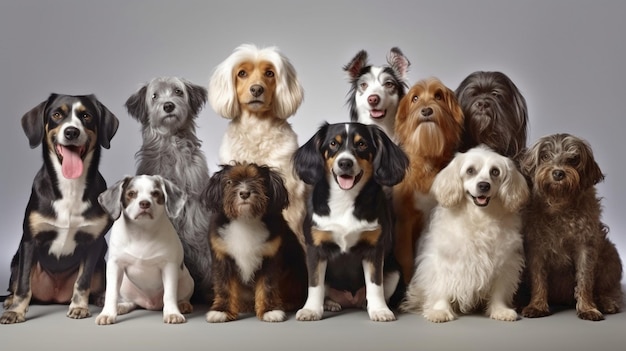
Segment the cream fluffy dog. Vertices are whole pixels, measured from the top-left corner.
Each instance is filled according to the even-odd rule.
[[[231,119],[221,145],[219,153],[220,162],[227,164],[233,162],[246,162],[269,166],[278,171],[283,175],[289,198],[289,206],[282,212],[292,230],[296,233],[300,241],[304,245],[302,226],[306,210],[305,203],[306,188],[304,183],[295,176],[291,159],[298,146],[297,136],[287,120],[299,108],[304,96],[303,89],[297,77],[295,69],[289,61],[276,47],[260,48],[253,45],[245,44],[235,49],[233,53],[216,67],[209,82],[209,102],[215,112],[225,118]]]
[[[524,264],[523,243],[521,233],[522,224],[520,210],[530,196],[526,181],[511,160],[498,154],[485,146],[479,146],[464,153],[458,153],[450,164],[436,176],[431,191],[439,203],[433,211],[430,224],[420,239],[416,261],[416,271],[407,289],[405,300],[400,307],[405,311],[421,311],[426,319],[432,322],[444,322],[456,319],[456,312],[469,313],[483,306],[490,318],[507,321],[515,321],[518,317],[516,312],[511,306],[513,297],[517,289]]]

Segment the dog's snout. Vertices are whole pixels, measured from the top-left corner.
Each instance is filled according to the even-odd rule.
[[[140,208],[146,210],[144,209],[149,209],[151,207],[151,203],[148,201],[143,200],[145,201],[139,201],[139,206]]]
[[[239,197],[244,200],[248,199],[250,197],[251,193],[249,190],[241,190],[239,193]]]
[[[264,88],[260,85],[256,84],[250,87],[250,93],[255,97],[259,97],[264,92]]]
[[[552,176],[555,181],[560,181],[564,179],[565,177],[565,173],[564,171],[559,169],[560,170],[555,170],[552,172]]]
[[[378,95],[374,94],[373,94],[369,96],[367,102],[368,100],[369,105],[374,106],[375,106],[380,102],[380,98]]]
[[[175,110],[175,104],[171,102],[166,102],[163,106],[163,108],[165,112],[170,113]]]
[[[421,114],[422,116],[427,117],[431,116],[433,113],[433,109],[429,107],[422,109]]]
[[[338,165],[341,170],[348,170],[352,169],[354,164],[353,160],[345,158],[343,159],[338,160]]]
[[[74,127],[67,127],[64,132],[64,137],[68,140],[73,140],[77,139],[80,135],[80,131],[78,128]]]
[[[486,182],[479,182],[477,185],[478,188],[480,192],[485,193],[489,191],[490,189],[490,183]]]
[[[481,110],[489,108],[490,106],[489,102],[487,100],[479,99],[479,100],[475,102],[475,105],[478,110]]]

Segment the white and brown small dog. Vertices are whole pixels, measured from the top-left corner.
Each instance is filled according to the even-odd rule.
[[[587,142],[575,136],[567,134],[553,134],[541,138],[522,155],[520,162],[522,172],[532,181],[532,197],[524,216],[525,227],[524,234],[527,269],[527,283],[530,287],[530,302],[522,311],[522,316],[530,318],[550,315],[550,305],[576,306],[577,316],[582,319],[596,321],[604,319],[604,314],[619,313],[623,300],[621,288],[622,264],[616,247],[608,238],[608,228],[601,220],[601,200],[597,195],[595,185],[605,178],[594,158],[592,150]]]
[[[99,325],[115,324],[117,315],[127,313],[138,307],[150,310],[163,310],[163,322],[168,323],[185,323],[185,318],[181,313],[189,313],[193,310],[189,301],[194,289],[194,282],[183,261],[183,246],[169,218],[177,218],[184,205],[186,196],[178,187],[168,180],[158,175],[139,175],[134,177],[125,177],[100,195],[97,200],[115,221],[111,230],[107,263],[105,305],[95,322]]]
[[[518,317],[516,311],[511,307],[524,265],[521,210],[529,196],[529,189],[525,179],[511,160],[482,145],[459,154],[435,178],[431,190],[439,204],[433,209],[429,227],[421,235],[416,262],[416,271],[407,289],[405,300],[401,306],[402,310],[415,312],[421,311],[426,319],[432,322],[446,322],[457,318],[456,312],[469,313],[483,306],[490,318],[506,321],[515,321]]]
[[[270,166],[280,172],[284,179],[289,198],[289,206],[284,211],[284,217],[303,245],[302,225],[306,210],[305,202],[306,186],[295,176],[291,159],[298,146],[297,136],[287,119],[295,114],[303,99],[304,93],[293,66],[287,58],[275,47],[259,48],[253,45],[244,44],[235,49],[233,53],[216,67],[210,79],[208,96],[210,104],[218,115],[231,120],[222,141],[219,153],[220,163],[227,164],[233,161],[253,163]]]

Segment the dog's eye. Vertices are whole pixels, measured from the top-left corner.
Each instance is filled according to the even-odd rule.
[[[443,100],[443,94],[441,92],[437,92],[436,94],[435,92],[434,98],[437,100]]]
[[[395,87],[395,84],[392,82],[390,81],[388,81],[384,83],[384,87],[388,89],[391,89]]]
[[[247,76],[247,72],[244,70],[240,70],[237,74],[237,76],[243,78]]]
[[[466,171],[466,174],[471,175],[473,175],[475,173],[475,169],[473,167],[469,167]]]
[[[154,100],[158,98],[158,96],[155,92],[153,95],[152,93],[151,99]]]
[[[332,150],[336,150],[339,146],[339,143],[335,140],[331,140],[333,141],[330,141],[329,145]]]
[[[548,153],[542,153],[540,156],[541,161],[546,162],[550,160],[550,154]]]
[[[418,101],[419,97],[417,96],[413,96],[412,101],[411,99],[412,103],[416,103]]]
[[[491,93],[491,95],[497,98],[498,97],[501,95],[497,90],[493,90]]]
[[[131,190],[129,191],[128,191],[126,195],[127,195],[127,197],[132,199],[137,197],[137,192],[132,190]]]
[[[56,112],[51,115],[53,116],[51,116],[54,121],[58,121],[62,119],[62,115],[58,112]]]
[[[494,168],[490,170],[490,173],[492,177],[499,177],[500,175],[500,170],[496,168]]]
[[[368,146],[366,142],[361,140],[356,143],[356,146],[359,151],[363,151],[367,149]]]
[[[270,70],[269,70],[265,72],[265,76],[267,77],[271,77],[270,78],[275,76],[274,72]]]
[[[571,166],[576,167],[580,162],[580,157],[579,155],[575,155],[570,158],[569,158],[568,162]]]
[[[151,196],[154,198],[156,198],[160,197],[161,193],[160,191],[156,190],[151,192]]]
[[[92,121],[93,117],[90,115],[86,113],[83,113],[82,117],[83,121],[87,122],[85,123],[89,123]]]
[[[184,95],[183,94],[183,91],[180,89],[175,89],[174,91],[175,95],[180,96]]]
[[[361,82],[359,86],[361,90],[363,90],[367,89],[368,85],[367,83],[363,82],[362,84]]]

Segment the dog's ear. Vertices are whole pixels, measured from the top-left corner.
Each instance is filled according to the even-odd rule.
[[[225,174],[232,166],[223,164],[225,165],[220,165],[221,169],[215,172],[210,178],[208,183],[203,192],[202,203],[209,211],[214,212],[223,212],[223,193],[224,189],[223,180]]]
[[[211,106],[216,113],[224,118],[231,119],[238,117],[241,113],[240,109],[234,81],[233,69],[232,55],[217,66],[214,71],[209,81],[208,92],[208,100]]]
[[[372,125],[367,125],[371,132],[376,143],[377,152],[373,160],[374,172],[374,179],[380,184],[386,186],[392,186],[398,184],[404,179],[409,163],[408,158],[404,151],[391,140],[379,127]]]
[[[166,212],[169,218],[175,218],[179,216],[186,202],[187,198],[187,194],[175,184],[169,180],[159,175],[154,175],[161,184],[162,190],[165,196],[165,206]]]
[[[387,56],[387,61],[389,65],[396,73],[401,80],[406,80],[410,65],[410,61],[405,57],[401,50],[397,47],[393,47],[390,51]]]
[[[361,70],[368,65],[368,53],[364,50],[360,50],[350,62],[343,67],[343,70],[347,72],[350,79],[353,80],[358,77]]]
[[[539,159],[540,148],[537,144],[529,148],[524,148],[516,159],[519,164],[520,170],[528,179],[533,180],[534,176]]]
[[[267,190],[267,195],[270,199],[267,211],[269,213],[279,213],[289,205],[289,196],[282,177],[280,173],[271,169],[267,166],[259,166],[259,169],[262,173],[266,182],[265,186]]]
[[[506,159],[505,163],[506,175],[500,188],[498,196],[502,200],[504,208],[508,211],[514,213],[519,211],[527,202],[530,196],[530,190],[527,181],[511,159],[501,156]]]
[[[142,86],[139,90],[130,96],[125,103],[125,107],[130,115],[141,123],[146,125],[148,122],[148,108],[146,102],[146,97],[148,84]]]
[[[459,204],[463,201],[465,194],[462,179],[460,175],[460,168],[462,165],[466,154],[457,153],[453,160],[436,175],[430,190],[430,192],[441,206],[448,208],[453,207]]]
[[[448,104],[448,107],[454,119],[457,123],[457,125],[464,126],[464,115],[462,109],[454,92],[450,88],[446,87],[444,93],[446,96],[446,100]]]
[[[207,101],[207,93],[208,95],[207,89],[201,86],[192,83],[184,79],[183,82],[189,95],[189,104],[192,111],[193,116],[197,116],[197,115],[201,110]]]
[[[44,118],[45,120],[44,112],[48,102],[52,100],[57,95],[53,94],[50,97],[50,98],[40,103],[25,114],[23,116],[21,120],[21,124],[24,131],[26,135],[29,140],[30,148],[36,148],[42,142],[44,133]]]
[[[281,66],[276,68],[279,74],[276,87],[275,100],[273,106],[275,116],[282,119],[286,119],[291,116],[296,112],[303,100],[304,96],[304,91],[302,86],[298,79],[297,74],[295,69],[286,56],[279,53],[280,62],[276,62]]]
[[[113,220],[117,220],[120,216],[122,211],[123,204],[122,203],[122,195],[124,190],[133,177],[131,176],[126,176],[120,180],[103,192],[98,196],[98,201],[101,206],[109,215]]]
[[[581,185],[584,189],[595,185],[604,180],[605,178],[604,174],[595,160],[592,149],[588,142],[581,139],[580,162],[582,169],[581,181]]]
[[[324,160],[320,150],[321,144],[325,138],[328,130],[329,124],[325,122],[313,136],[313,137],[298,149],[295,151],[293,158],[294,168],[297,176],[305,182],[305,183],[313,185],[320,181],[324,177],[325,173]]]
[[[110,147],[110,142],[114,135],[115,135],[119,125],[119,121],[117,117],[105,106],[93,95],[87,96],[98,109],[100,118],[99,117],[98,136],[99,142],[102,147],[109,149]]]

